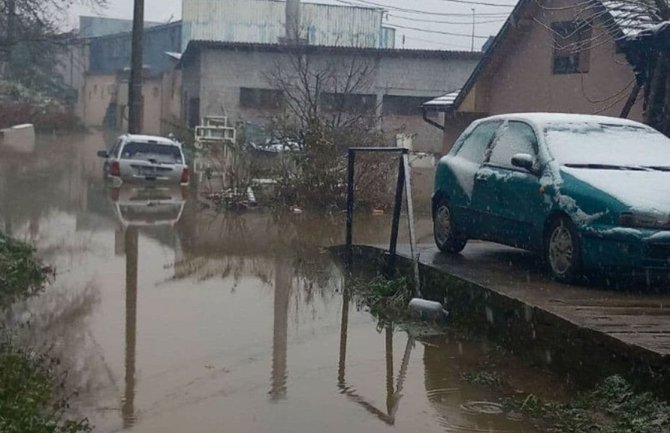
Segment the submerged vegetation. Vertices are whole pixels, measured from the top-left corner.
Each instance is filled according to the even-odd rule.
[[[546,402],[532,394],[522,398],[510,398],[505,401],[506,410],[523,414],[535,420],[542,429],[551,433],[631,433],[664,433],[670,431],[670,404],[649,393],[638,393],[622,376],[613,376],[608,378],[593,390],[580,395],[568,403]]]
[[[368,279],[355,281],[352,287],[352,292],[358,304],[367,306],[372,314],[381,319],[401,319],[408,316],[407,306],[411,298],[412,289],[410,279],[403,277],[389,279],[383,276],[378,276],[370,280]]]
[[[68,395],[62,395],[67,375],[62,372],[59,361],[48,354],[32,348],[25,348],[11,336],[15,330],[9,328],[0,321],[0,432],[33,433],[73,433],[86,432],[91,430],[86,420],[73,419],[68,416]],[[51,272],[49,268],[44,267],[34,255],[33,249],[29,246],[0,234],[0,308],[5,311],[14,303],[38,294],[44,287]]]

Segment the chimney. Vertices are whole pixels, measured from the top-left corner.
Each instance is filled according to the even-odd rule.
[[[300,44],[301,22],[301,7],[300,0],[286,0],[286,29],[285,42],[289,44]]]

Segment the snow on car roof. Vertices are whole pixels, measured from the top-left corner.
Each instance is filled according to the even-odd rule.
[[[626,119],[612,117],[582,114],[556,113],[516,113],[514,114],[508,114],[492,116],[481,120],[523,120],[534,124],[540,128],[553,124],[590,123],[641,127],[648,128],[648,127],[638,122]]]
[[[154,136],[137,134],[127,134],[126,136],[129,140],[137,142],[146,142],[144,143],[154,142],[157,144],[179,146],[179,143],[175,142],[175,141],[168,138],[158,136]]]

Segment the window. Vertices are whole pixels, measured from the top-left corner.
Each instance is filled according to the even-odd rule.
[[[491,152],[489,163],[496,166],[513,168],[511,161],[513,156],[520,153],[528,154],[535,156],[537,152],[537,138],[532,128],[526,123],[512,121],[502,127],[498,137]]]
[[[417,116],[421,115],[420,107],[427,101],[434,99],[434,97],[399,96],[391,95],[385,95],[383,99],[383,115],[390,115]]]
[[[279,109],[283,104],[283,92],[280,90],[252,88],[240,88],[240,105],[242,108],[261,109]]]
[[[554,36],[553,67],[554,74],[563,74],[586,73],[589,71],[590,61],[590,42],[592,34],[592,28],[590,23],[584,21],[580,22],[556,22],[551,25]]]
[[[131,159],[149,161],[156,161],[160,163],[165,163],[174,164],[183,162],[182,155],[180,149],[176,146],[160,144],[139,142],[128,142],[123,148],[121,159]]]
[[[336,112],[357,113],[369,111],[374,111],[376,106],[376,95],[354,94],[323,93],[321,96],[321,104],[324,111],[331,112]]]
[[[484,160],[487,148],[491,142],[501,122],[487,122],[479,125],[466,136],[457,153],[458,156],[472,162],[481,164]]]

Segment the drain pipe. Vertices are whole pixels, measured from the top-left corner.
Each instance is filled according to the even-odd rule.
[[[424,107],[422,107],[423,120],[427,123],[443,131],[445,130],[445,126],[433,120],[428,117],[428,110]]]

